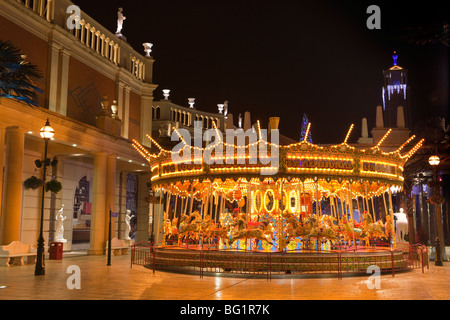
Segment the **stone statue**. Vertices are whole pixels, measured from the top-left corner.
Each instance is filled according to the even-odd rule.
[[[406,214],[402,211],[404,211],[403,208],[400,208],[400,212],[394,214],[396,218],[396,235],[397,241],[400,241],[405,242],[405,236],[408,232],[408,220]]]
[[[131,240],[130,236],[131,228],[130,222],[133,216],[135,215],[131,215],[131,211],[130,210],[126,210],[125,220],[126,224],[125,233],[124,239],[127,240]]]
[[[64,237],[64,228],[63,223],[64,221],[67,217],[63,215],[64,204],[62,204],[62,206],[60,210],[58,212],[56,216],[56,222],[57,222],[56,226],[55,241],[58,242],[67,242],[66,238],[65,240]]]
[[[123,14],[123,12],[122,14],[123,8],[119,8],[118,11],[117,28],[116,34],[121,34],[121,33],[123,26],[123,21],[127,19],[126,18]]]

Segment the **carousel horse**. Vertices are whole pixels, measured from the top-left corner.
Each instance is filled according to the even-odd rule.
[[[187,238],[196,238],[198,237],[198,233],[200,229],[199,225],[199,221],[196,221],[197,217],[194,214],[194,218],[195,219],[191,220],[192,216],[192,214],[189,216],[185,214],[181,216],[180,225],[178,230],[179,238],[179,243],[183,240]]]
[[[372,217],[369,213],[365,212],[363,215],[363,221],[362,226],[364,233],[365,237],[366,245],[369,243],[370,239],[380,238],[384,237],[383,225],[382,225],[381,221],[374,223]]]
[[[229,242],[230,246],[233,242],[239,239],[245,239],[254,238],[260,240],[265,241],[272,245],[273,245],[273,241],[271,240],[271,236],[272,232],[269,227],[270,225],[268,221],[264,220],[260,223],[258,227],[250,229],[246,228],[246,223],[244,219],[240,217],[238,217],[233,225],[238,229],[234,231]]]
[[[164,241],[168,240],[175,237],[178,233],[177,224],[178,218],[174,218],[171,223],[170,219],[166,219],[164,225]]]
[[[338,223],[336,218],[328,215],[325,215],[321,217],[324,225],[332,229],[335,233],[337,239],[336,240],[338,241],[345,236],[346,232],[345,226],[341,223]]]
[[[210,237],[212,239],[218,239],[216,240],[222,239],[223,243],[223,244],[227,244],[228,240],[228,230],[225,228],[217,227],[213,227],[211,228]]]
[[[342,233],[343,236],[345,241],[354,240],[361,240],[361,239],[363,235],[363,230],[359,228],[356,228],[349,223],[346,215],[344,215],[341,220],[341,223],[344,228],[344,230]]]
[[[200,221],[199,226],[199,233],[200,234],[205,243],[208,239],[210,240],[218,237],[223,238],[224,238],[223,234],[223,230],[216,229],[216,228],[209,214],[207,215],[206,215],[204,219]],[[225,232],[225,238],[226,236],[226,231],[224,228]]]
[[[319,225],[319,222],[317,218],[313,215],[312,215],[308,217],[308,218],[305,222],[308,227],[309,225],[309,232],[310,233],[305,236],[305,240],[309,240],[311,238],[315,238],[319,240],[323,239],[328,240],[333,244],[337,239],[336,233],[332,227],[324,226]]]
[[[207,236],[208,232],[210,232],[210,228],[212,224],[211,218],[209,214],[204,218],[204,219],[200,221],[200,232],[202,236]]]
[[[289,214],[285,216],[287,224],[286,229],[286,243],[290,242],[292,238],[302,237],[302,238],[308,234],[309,234],[309,229],[306,227],[300,224],[294,216],[290,214]]]
[[[171,225],[170,219],[165,219],[164,222],[163,233],[164,231],[164,236],[166,236],[170,233]]]
[[[178,222],[178,217],[177,217],[173,219],[172,222],[169,233],[169,235],[173,237],[178,234],[177,224]]]
[[[387,214],[389,215],[386,215],[385,231],[385,235],[388,239],[392,239],[392,238],[394,235],[395,231],[393,226],[392,219],[391,215]]]

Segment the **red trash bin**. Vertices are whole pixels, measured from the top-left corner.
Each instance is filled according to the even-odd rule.
[[[49,259],[52,260],[62,260],[63,254],[63,243],[59,242],[52,242],[51,244],[50,242],[49,255]]]

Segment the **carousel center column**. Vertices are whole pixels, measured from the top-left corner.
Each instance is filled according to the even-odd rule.
[[[23,162],[25,131],[16,126],[7,127],[5,131],[5,167],[3,193],[3,197],[1,223],[1,244],[8,244],[14,241],[20,241],[20,234],[22,210],[22,195],[23,187],[22,182]]]
[[[88,254],[93,255],[100,255],[104,254],[106,245],[105,239],[106,235],[105,233],[106,215],[106,190],[107,158],[107,154],[100,152],[94,154],[93,184],[92,197],[91,229],[90,232],[90,249],[88,250]]]

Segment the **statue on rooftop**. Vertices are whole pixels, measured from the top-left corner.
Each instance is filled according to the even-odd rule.
[[[117,16],[118,14],[117,25],[117,29],[116,34],[121,34],[121,33],[123,26],[123,21],[127,19],[126,18],[123,14],[123,12],[122,14],[123,8],[119,8],[118,11]]]

